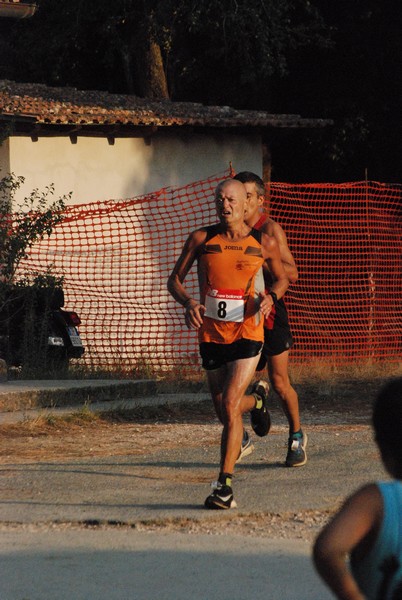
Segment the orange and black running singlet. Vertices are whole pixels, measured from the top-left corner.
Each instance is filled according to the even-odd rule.
[[[262,271],[261,267],[264,262],[261,245],[261,232],[252,229],[248,236],[240,240],[230,242],[221,235],[219,225],[215,225],[206,228],[207,234],[206,240],[200,250],[198,257],[198,272],[201,294],[201,303],[205,305],[206,311],[203,317],[203,324],[199,330],[199,341],[229,344],[243,338],[258,341],[263,341],[263,317],[259,309],[260,301],[258,291],[263,289],[261,282],[262,276]]]

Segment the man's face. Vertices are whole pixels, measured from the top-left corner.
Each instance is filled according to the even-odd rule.
[[[264,201],[264,197],[258,194],[256,186],[254,182],[249,182],[243,184],[246,190],[247,196],[247,202],[245,208],[245,220],[253,219],[258,216],[259,217],[260,208],[263,206]]]
[[[244,213],[247,202],[247,194],[244,186],[241,182],[235,181],[231,181],[223,184],[216,195],[215,202],[218,216],[222,224],[231,224],[235,222],[244,222]]]

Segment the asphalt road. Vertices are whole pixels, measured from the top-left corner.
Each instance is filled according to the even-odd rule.
[[[1,541],[0,554],[0,591],[2,600],[240,600],[326,600],[332,597],[315,575],[309,556],[310,545],[299,540],[275,540],[236,536],[186,535],[179,533],[166,533],[127,531],[5,531],[0,530]]]
[[[32,523],[54,521],[76,522],[89,520],[112,521],[131,523],[139,520],[188,518],[207,519],[217,514],[203,509],[203,502],[209,491],[211,481],[217,477],[218,446],[183,448],[179,446],[138,456],[85,457],[75,460],[5,464],[0,467],[0,522]],[[255,452],[236,468],[234,482],[235,499],[238,505],[237,512],[294,512],[311,509],[325,510],[332,508],[359,484],[384,475],[369,428],[364,426],[346,426],[326,429],[322,427],[309,430],[308,464],[301,468],[288,469],[284,467],[286,433],[283,428],[275,428],[273,433],[263,440],[254,440]],[[224,511],[225,516],[232,511]]]

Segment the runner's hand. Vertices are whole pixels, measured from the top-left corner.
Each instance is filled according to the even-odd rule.
[[[186,305],[185,320],[188,329],[199,329],[203,322],[203,316],[206,310],[205,306],[200,304],[192,300]]]
[[[260,310],[266,318],[268,317],[271,311],[274,304],[272,296],[268,294],[260,293]]]

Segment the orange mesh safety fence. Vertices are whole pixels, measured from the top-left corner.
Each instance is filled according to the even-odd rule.
[[[216,219],[213,203],[214,191],[218,183],[229,176],[229,171],[177,188],[165,188],[143,196],[121,200],[111,200],[67,207],[64,218],[49,238],[44,239],[30,250],[28,260],[21,263],[21,271],[45,272],[49,264],[53,275],[64,276],[65,309],[77,311],[82,321],[80,332],[85,348],[85,355],[78,361],[92,369],[125,371],[134,375],[177,367],[193,369],[198,363],[198,347],[195,333],[187,331],[183,317],[183,310],[167,292],[167,279],[189,233],[203,223],[214,223]],[[192,295],[198,296],[195,268],[185,281]]]
[[[183,374],[199,370],[197,334],[185,327],[182,308],[170,297],[166,287],[167,279],[189,233],[198,227],[217,222],[213,199],[216,183],[229,176],[229,171],[179,188],[167,188],[136,198],[91,203],[67,208],[64,220],[50,236],[30,249],[29,258],[21,264],[21,271],[45,272],[50,264],[53,275],[64,275],[65,308],[77,311],[83,321],[80,330],[86,350],[81,362],[93,369],[108,369],[140,375],[177,369]],[[283,226],[299,269],[299,281],[290,288],[286,296],[295,343],[291,361],[301,363],[317,359],[335,365],[369,360],[400,360],[402,315],[401,300],[401,202],[402,186],[358,182],[345,184],[294,184],[270,183],[269,190],[271,216]],[[191,295],[199,296],[195,265],[188,275],[185,284]]]
[[[295,340],[291,361],[306,362],[317,359],[336,366],[363,361],[400,361],[402,346],[402,307],[401,303],[402,281],[402,186],[367,181],[341,184],[312,184],[296,185],[273,183],[270,187],[272,218],[282,224],[299,270],[299,281],[289,289],[286,299]]]

